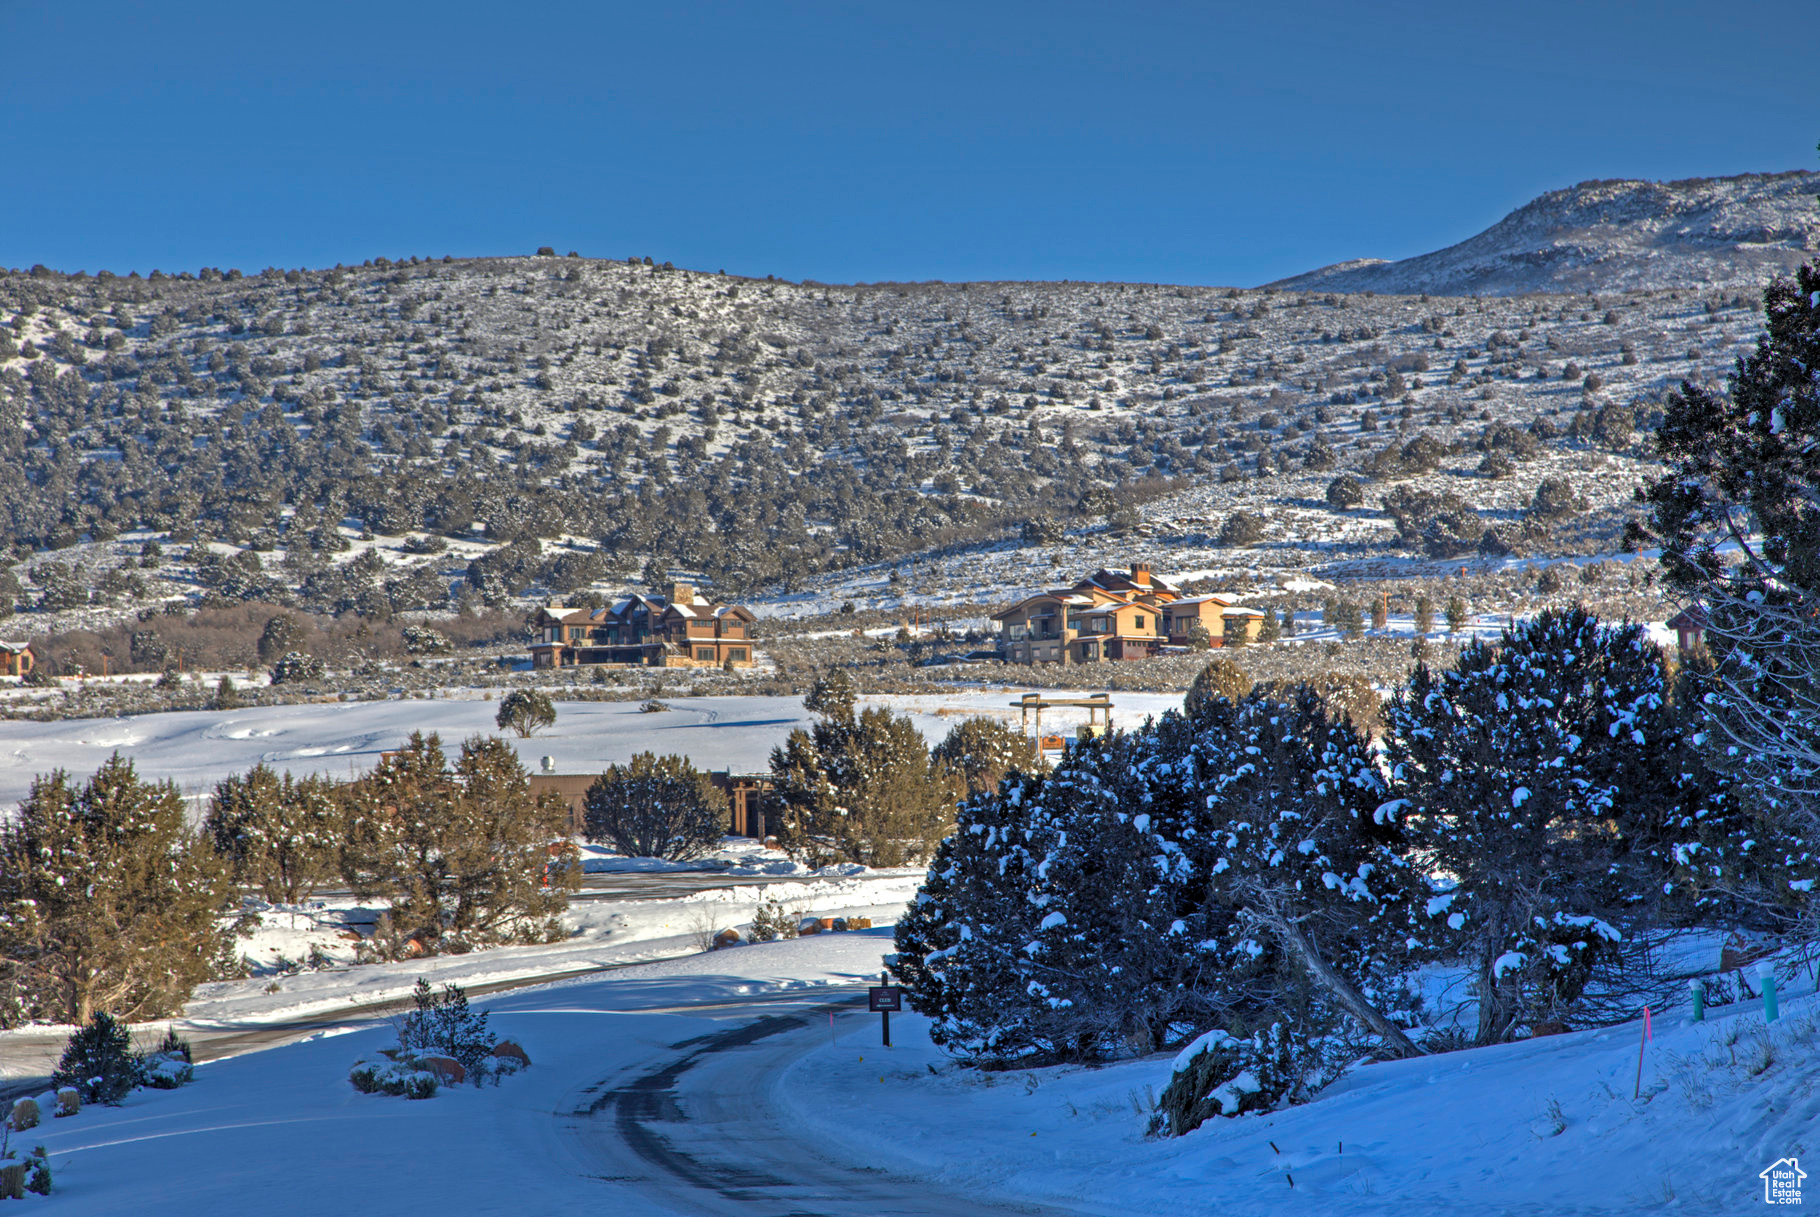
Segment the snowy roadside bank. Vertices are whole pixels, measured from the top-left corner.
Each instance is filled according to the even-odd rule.
[[[736,882],[670,900],[587,901],[573,905],[564,920],[572,936],[559,943],[495,948],[476,952],[361,965],[343,965],[201,985],[179,1018],[146,1024],[146,1028],[170,1026],[181,1035],[248,1032],[309,1019],[370,1018],[363,1008],[406,1001],[418,977],[471,988],[543,982],[555,976],[584,974],[666,960],[677,966],[697,958],[735,969],[749,965],[725,962],[760,948],[745,945],[706,952],[701,944],[719,929],[746,929],[759,905],[773,900],[786,908],[825,917],[868,917],[881,928],[893,924],[923,878],[920,870],[793,882]],[[38,1024],[0,1033],[0,1090],[13,1081],[45,1078],[71,1028]],[[291,915],[299,928],[287,930],[278,924],[261,934],[261,949],[304,960],[311,943],[334,942],[333,922]],[[338,941],[335,946],[344,956],[350,944]],[[823,941],[851,936],[827,933]]]
[[[287,1046],[199,1065],[195,1083],[173,1092],[135,1091],[120,1108],[89,1107],[72,1119],[47,1121],[32,1134],[48,1148],[56,1182],[51,1198],[66,1217],[191,1217],[195,1214],[257,1211],[269,1217],[311,1217],[324,1212],[504,1215],[649,1212],[633,1179],[607,1178],[580,1121],[602,1081],[633,1070],[685,1041],[752,1013],[854,994],[876,971],[890,935],[879,932],[826,935],[708,953],[495,996],[485,1001],[493,1030],[524,1046],[533,1066],[496,1087],[452,1086],[424,1103],[358,1093],[348,1082],[349,1066],[392,1041],[393,1029],[370,1021]]]
[[[1648,1210],[1707,1214],[1755,1212],[1764,1202],[1759,1172],[1803,1148],[1820,1118],[1820,1001],[1810,995],[1783,1002],[1781,1021],[1766,1026],[1758,1003],[1740,1003],[1694,1025],[1684,1015],[1655,1021],[1636,1100],[1639,1023],[1359,1068],[1304,1107],[1210,1122],[1179,1140],[1146,1140],[1147,1108],[1171,1076],[1168,1055],[1091,1070],[1074,1066],[984,1074],[959,1068],[928,1041],[925,1020],[909,1015],[893,1022],[894,1049],[883,1050],[874,1033],[813,1046],[776,1080],[774,1092],[788,1123],[852,1161],[928,1179],[942,1188],[1064,1203],[1116,1201],[1140,1212],[1191,1214],[1258,1212],[1619,1214]],[[869,1118],[851,1120],[860,1103]]]
[[[922,871],[791,883],[734,883],[673,900],[592,902],[572,906],[563,919],[572,937],[554,944],[500,947],[476,952],[300,972],[287,976],[211,983],[199,986],[178,1025],[255,1025],[329,1011],[339,1006],[406,998],[420,975],[435,983],[486,984],[563,971],[630,964],[701,953],[701,937],[725,928],[743,928],[767,899],[820,916],[870,916],[879,925],[893,924],[922,881]],[[750,949],[736,946],[716,956]]]

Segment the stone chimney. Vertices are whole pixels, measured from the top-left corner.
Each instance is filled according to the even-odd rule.
[[[1134,562],[1131,567],[1131,581],[1135,584],[1142,586],[1149,586],[1152,582],[1150,565],[1146,563],[1138,563]]]
[[[692,584],[684,582],[672,582],[669,586],[669,600],[671,604],[679,604],[686,605],[691,603],[695,600],[696,589]]]

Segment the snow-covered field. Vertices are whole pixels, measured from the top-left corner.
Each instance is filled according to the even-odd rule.
[[[173,780],[192,799],[206,797],[216,781],[264,762],[278,770],[345,778],[377,765],[382,752],[403,746],[413,731],[439,732],[449,748],[473,734],[503,735],[534,773],[547,755],[558,773],[588,773],[647,751],[687,755],[700,769],[756,771],[768,768],[771,750],[813,718],[797,698],[785,697],[675,698],[669,711],[643,714],[634,702],[559,702],[556,725],[526,740],[498,730],[496,701],[433,699],[160,713],[111,719],[0,723],[0,808],[9,809],[28,793],[33,776],[61,767],[78,777],[91,773],[116,750],[134,761],[142,777]],[[866,698],[866,704],[885,704],[909,715],[933,744],[969,714],[994,715],[1017,721],[1009,704],[1018,690],[991,688],[931,696]],[[1121,693],[1114,698],[1114,723],[1125,728],[1181,703],[1178,695]],[[1045,722],[1071,728],[1086,712],[1045,714]]]
[[[56,1211],[66,1214],[328,1213],[768,1213],[765,1186],[796,1153],[817,1178],[848,1172],[854,1195],[829,1192],[811,1212],[858,1212],[854,1197],[898,1195],[888,1212],[940,1214],[966,1196],[968,1213],[997,1198],[1066,1212],[1212,1214],[1745,1214],[1763,1205],[1760,1170],[1805,1150],[1820,1116],[1820,1005],[1812,996],[1785,997],[1781,1022],[1766,1025],[1755,1002],[1715,1011],[1706,1024],[1658,1019],[1637,1086],[1638,1024],[1358,1069],[1306,1107],[1209,1124],[1180,1140],[1146,1140],[1148,1098],[1168,1081],[1168,1056],[1096,1070],[1065,1068],[983,1075],[957,1069],[928,1044],[920,1019],[900,1016],[887,1051],[856,987],[875,976],[889,935],[876,930],[715,952],[499,996],[488,1001],[494,1030],[525,1045],[535,1067],[491,1089],[455,1087],[424,1103],[357,1094],[345,1079],[349,1064],[386,1043],[388,1032],[368,1025],[201,1067],[195,1084],[174,1093],[137,1091],[121,1109],[90,1109],[38,1129],[56,1174]],[[709,1056],[698,1038],[806,1005],[803,1025]],[[632,1128],[615,1102],[672,1062],[655,1123]],[[657,1165],[669,1154],[727,1166],[725,1179],[692,1182]],[[810,1001],[842,995],[854,1004],[830,1020]],[[656,1127],[661,1140],[636,1156],[627,1139]]]

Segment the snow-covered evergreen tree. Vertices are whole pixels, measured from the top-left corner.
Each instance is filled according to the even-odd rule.
[[[340,826],[333,781],[312,775],[296,781],[288,772],[281,777],[262,762],[244,775],[233,775],[216,784],[203,825],[203,834],[228,861],[236,882],[257,888],[269,902],[294,904],[306,897],[333,872],[340,844]]]
[[[1318,990],[1347,1000],[1390,1041],[1402,1035],[1377,1009],[1387,934],[1401,940],[1407,880],[1397,853],[1395,828],[1371,819],[1385,799],[1363,736],[1327,718],[1314,694],[1287,708],[1261,698],[1207,700],[1198,723],[1179,714],[1078,747],[1048,776],[1010,776],[996,794],[970,799],[898,932],[898,976],[911,988],[914,1007],[933,1018],[935,1039],[962,1057],[985,1063],[1105,1059],[1177,1044],[1213,1026],[1261,1028],[1282,1017],[1310,1033],[1332,1021],[1313,994]]]
[[[608,841],[627,856],[684,860],[698,857],[719,844],[728,826],[727,796],[684,757],[640,753],[624,765],[612,764],[586,791],[586,833],[590,840]]]
[[[934,759],[911,720],[877,707],[855,713],[855,695],[849,678],[838,672],[817,681],[803,704],[820,715],[809,730],[794,729],[771,758],[775,795],[784,808],[779,843],[794,856],[818,866],[836,862],[855,862],[871,866],[897,866],[928,861],[950,828],[961,787],[946,764]]]
[[[1809,263],[1790,278],[1778,278],[1764,290],[1764,328],[1755,350],[1738,364],[1723,393],[1686,382],[1667,399],[1657,442],[1668,469],[1646,492],[1668,577],[1694,598],[1705,618],[1704,636],[1716,659],[1703,688],[1700,734],[1714,768],[1733,776],[1731,815],[1701,826],[1697,839],[1683,844],[1692,872],[1713,890],[1755,887],[1751,898],[1804,918],[1808,935],[1820,935],[1811,904],[1814,841],[1820,840],[1820,264]]]
[[[1429,951],[1464,955],[1473,967],[1479,1004],[1478,1042],[1507,1039],[1522,1024],[1569,1014],[1602,958],[1623,938],[1626,925],[1643,921],[1668,882],[1663,856],[1680,790],[1678,725],[1669,703],[1664,658],[1640,626],[1606,627],[1578,608],[1547,611],[1505,633],[1496,645],[1477,640],[1462,650],[1455,670],[1433,671],[1421,665],[1385,710],[1393,795],[1381,814],[1402,819],[1418,864],[1441,885],[1414,917],[1413,936]]]
[[[224,864],[187,828],[183,798],[173,783],[141,781],[131,762],[116,754],[79,787],[61,770],[37,779],[14,817],[0,825],[0,980],[10,981],[27,1015],[83,1025],[99,1010],[127,1019],[164,1016],[180,1008],[196,984],[218,973],[232,940],[219,923],[232,898]]]
[[[1209,765],[1208,803],[1219,845],[1212,873],[1216,889],[1238,911],[1239,949],[1261,955],[1267,945],[1285,954],[1328,999],[1382,1039],[1393,1052],[1412,1056],[1418,1049],[1384,1011],[1394,972],[1385,965],[1403,962],[1401,929],[1420,884],[1408,865],[1403,832],[1369,741],[1347,720],[1330,718],[1318,694],[1304,687],[1290,704],[1249,697],[1237,710],[1234,742],[1207,740],[1200,747],[1218,749],[1219,763]]]
[[[1024,986],[1024,958],[1018,951],[1040,918],[1028,898],[1032,864],[1028,812],[1042,797],[1044,777],[1012,772],[995,793],[977,796],[961,804],[954,832],[941,842],[922,886],[895,928],[897,955],[891,967],[897,981],[907,987],[911,1008],[931,1019],[933,1040],[962,1057],[989,1057],[1001,1050],[1007,993],[1018,1003],[1028,996]]]
[[[386,758],[375,770],[341,788],[349,839],[343,853],[344,875],[357,892],[388,896],[399,932],[433,948],[449,937],[471,942],[533,940],[554,932],[554,923],[579,881],[579,868],[567,838],[568,810],[553,796],[533,797],[527,775],[513,750],[498,738],[476,737],[464,742],[455,765],[449,765],[438,736],[415,733],[404,748]]]

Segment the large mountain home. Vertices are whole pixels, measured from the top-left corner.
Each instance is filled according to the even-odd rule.
[[[1229,629],[1244,629],[1248,640],[1256,637],[1262,623],[1262,612],[1238,607],[1231,596],[1180,597],[1179,590],[1140,563],[1127,570],[1101,569],[1066,589],[1050,589],[993,615],[1000,626],[1000,655],[1008,663],[1083,663],[1150,658],[1165,647],[1182,648],[1191,645],[1190,631],[1197,622],[1206,628],[1211,646],[1221,646]]]
[[[534,668],[553,668],[578,665],[615,664],[660,667],[752,666],[755,616],[743,606],[716,604],[700,596],[690,583],[674,583],[668,596],[632,595],[606,608],[594,609],[547,606],[533,620],[537,638],[530,647]]]
[[[35,667],[35,659],[29,643],[0,641],[0,676],[22,678]]]

